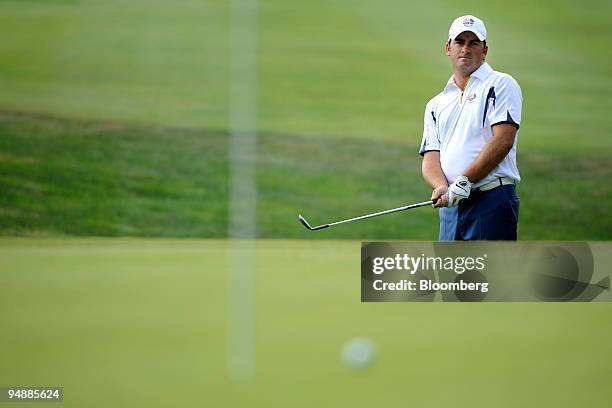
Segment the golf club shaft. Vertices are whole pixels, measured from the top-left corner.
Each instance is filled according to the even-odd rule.
[[[431,205],[434,204],[432,200],[427,201],[395,208],[374,213],[364,215],[357,217],[347,219],[328,224],[329,227],[358,220],[370,218],[383,215],[415,208]]]

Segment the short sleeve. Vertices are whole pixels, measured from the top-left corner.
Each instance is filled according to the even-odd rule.
[[[433,108],[433,103],[430,101],[426,106],[424,116],[424,125],[422,142],[420,147],[419,154],[422,155],[428,151],[440,151],[440,141],[437,130],[436,124],[437,118],[436,120],[435,112]]]
[[[489,89],[487,96],[487,102],[488,114],[483,120],[487,118],[489,123],[493,126],[499,124],[513,124],[517,129],[520,128],[522,108],[522,92],[517,82],[510,75],[504,75],[501,80]]]

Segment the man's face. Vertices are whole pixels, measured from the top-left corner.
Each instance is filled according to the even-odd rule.
[[[458,35],[457,38],[446,43],[446,53],[450,58],[454,71],[467,76],[474,72],[483,62],[486,56],[488,49],[484,42],[480,41],[474,33],[467,31]]]

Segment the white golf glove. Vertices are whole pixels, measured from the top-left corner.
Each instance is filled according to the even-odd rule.
[[[454,183],[451,184],[448,189],[448,207],[452,207],[457,205],[461,200],[469,197],[471,189],[472,184],[466,176],[460,175],[462,176],[458,176]]]

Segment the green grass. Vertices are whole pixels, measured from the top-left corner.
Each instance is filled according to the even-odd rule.
[[[64,385],[67,407],[148,406],[287,406],[564,407],[609,405],[610,304],[363,304],[359,303],[358,240],[391,239],[436,239],[436,211],[425,208],[315,233],[306,232],[295,218],[301,211],[315,224],[426,199],[430,195],[420,176],[419,148],[424,104],[444,85],[451,72],[441,47],[450,21],[457,15],[474,12],[488,23],[491,66],[513,75],[522,86],[525,104],[517,157],[524,182],[518,187],[521,200],[519,239],[611,240],[612,154],[611,61],[605,51],[612,40],[611,3],[602,0],[518,2],[432,0],[416,5],[398,0],[367,1],[331,0],[258,2],[258,84],[257,237],[295,240],[257,240],[255,326],[256,374],[252,381],[237,385],[228,379],[228,254],[227,229],[230,27],[230,2],[218,0],[143,1],[43,0],[2,0],[0,8],[0,50],[0,236],[0,362],[0,385]],[[380,358],[370,370],[355,373],[339,362],[341,344],[353,336],[368,336],[379,346]],[[158,239],[56,238],[64,236],[154,237]],[[219,240],[169,239],[160,237],[208,237]],[[324,241],[319,238],[356,239]]]
[[[170,5],[163,2],[9,1],[0,2],[0,32],[14,40],[0,43],[1,177],[0,226],[2,234],[42,234],[224,237],[227,229],[227,130],[229,126],[230,10],[229,2],[186,0]],[[258,27],[258,232],[259,237],[306,237],[296,226],[295,215],[302,210],[316,223],[423,200],[428,194],[419,174],[419,159],[415,152],[421,133],[423,104],[443,86],[451,71],[441,48],[450,18],[466,11],[465,4],[438,0],[415,7],[397,0],[377,2],[324,1],[294,2],[274,0],[259,2]],[[525,181],[520,188],[522,201],[520,234],[523,239],[610,239],[609,205],[612,144],[609,134],[612,84],[610,59],[602,52],[612,38],[609,1],[523,3],[512,5],[480,1],[467,6],[488,23],[490,52],[488,60],[496,69],[512,73],[524,88],[524,116],[519,138],[519,164]],[[324,233],[324,237],[426,239],[436,237],[434,212],[423,209],[414,214],[403,214]]]
[[[483,17],[488,24],[490,53],[487,59],[496,69],[513,74],[522,85],[525,111],[519,138],[519,166],[523,176],[520,235],[521,239],[610,239],[609,207],[612,143],[610,136],[612,99],[604,97],[612,91],[611,61],[602,51],[612,39],[611,4],[604,1],[518,3],[509,8],[505,2],[480,1],[467,3],[436,0],[415,6],[398,0],[371,1],[321,0],[303,2],[259,1],[257,35],[258,237],[311,237],[294,222],[297,212],[304,212],[315,224],[425,199],[429,194],[421,179],[416,151],[422,132],[422,113],[425,102],[441,89],[451,72],[441,47],[451,18],[469,11]],[[230,78],[230,2],[217,0],[168,2],[25,1],[0,1],[0,34],[13,40],[0,42],[0,189],[0,234],[225,237],[227,229],[227,142]],[[435,239],[435,212],[423,209],[325,232],[316,237],[375,239]]]
[[[0,239],[0,314],[3,324],[0,346],[0,384],[52,384],[65,386],[66,407],[148,406],[255,406],[395,406],[456,407],[489,406],[605,406],[610,401],[604,386],[610,382],[610,304],[442,304],[362,304],[359,300],[359,242],[334,242],[258,240],[255,317],[256,376],[242,385],[230,382],[227,371],[228,309],[228,241],[212,240],[48,239]],[[339,356],[343,342],[357,335],[372,338],[379,350],[379,360],[367,371],[352,371],[341,364]]]
[[[185,130],[171,132],[166,129],[126,127],[118,123],[76,122],[40,117],[26,117],[11,114],[3,116],[0,126],[0,167],[2,171],[0,182],[2,189],[0,226],[5,234],[32,233],[86,235],[162,235],[224,237],[227,220],[227,183],[226,138],[224,134],[207,133]]]
[[[611,99],[604,97],[612,91],[611,62],[604,50],[612,39],[611,3],[604,0],[522,2],[508,6],[507,2],[435,0],[415,6],[399,0],[368,1],[326,0],[295,2],[271,0],[259,2],[258,25],[258,123],[262,132],[357,137],[367,139],[418,142],[422,131],[422,114],[426,101],[441,90],[451,71],[442,47],[452,17],[470,11],[484,18],[488,25],[490,52],[488,60],[497,70],[511,73],[522,85],[525,101],[521,136],[523,149],[550,152],[611,154],[612,142],[609,138]],[[13,110],[61,114],[68,116],[226,130],[229,114],[230,2],[220,0],[165,2],[84,0],[80,1],[4,1],[0,3],[0,34],[13,40],[0,44],[0,107]]]
[[[228,182],[227,133],[179,128],[134,126],[115,122],[81,121],[4,112],[0,117],[0,233],[4,235],[73,235],[126,236],[225,237],[227,233]],[[420,158],[417,145],[387,141],[370,142],[362,139],[263,133],[259,137],[257,168],[257,233],[259,237],[386,239],[435,239],[437,235],[437,213],[428,207],[314,233],[306,231],[297,221],[297,213],[303,213],[314,223],[318,224],[429,199],[429,192],[420,175]],[[524,181],[519,187],[521,206],[520,239],[602,240],[612,238],[608,198],[612,193],[612,158],[599,155],[574,156],[558,154],[523,153],[518,156]]]
[[[114,0],[102,2],[86,0],[70,2],[4,1],[0,4],[0,33],[11,36],[14,40],[0,45],[0,84],[5,91],[0,98],[0,106],[38,112],[60,113],[83,118],[95,117],[189,126],[206,124],[208,128],[225,127],[227,112],[227,1],[184,1],[174,3]]]

